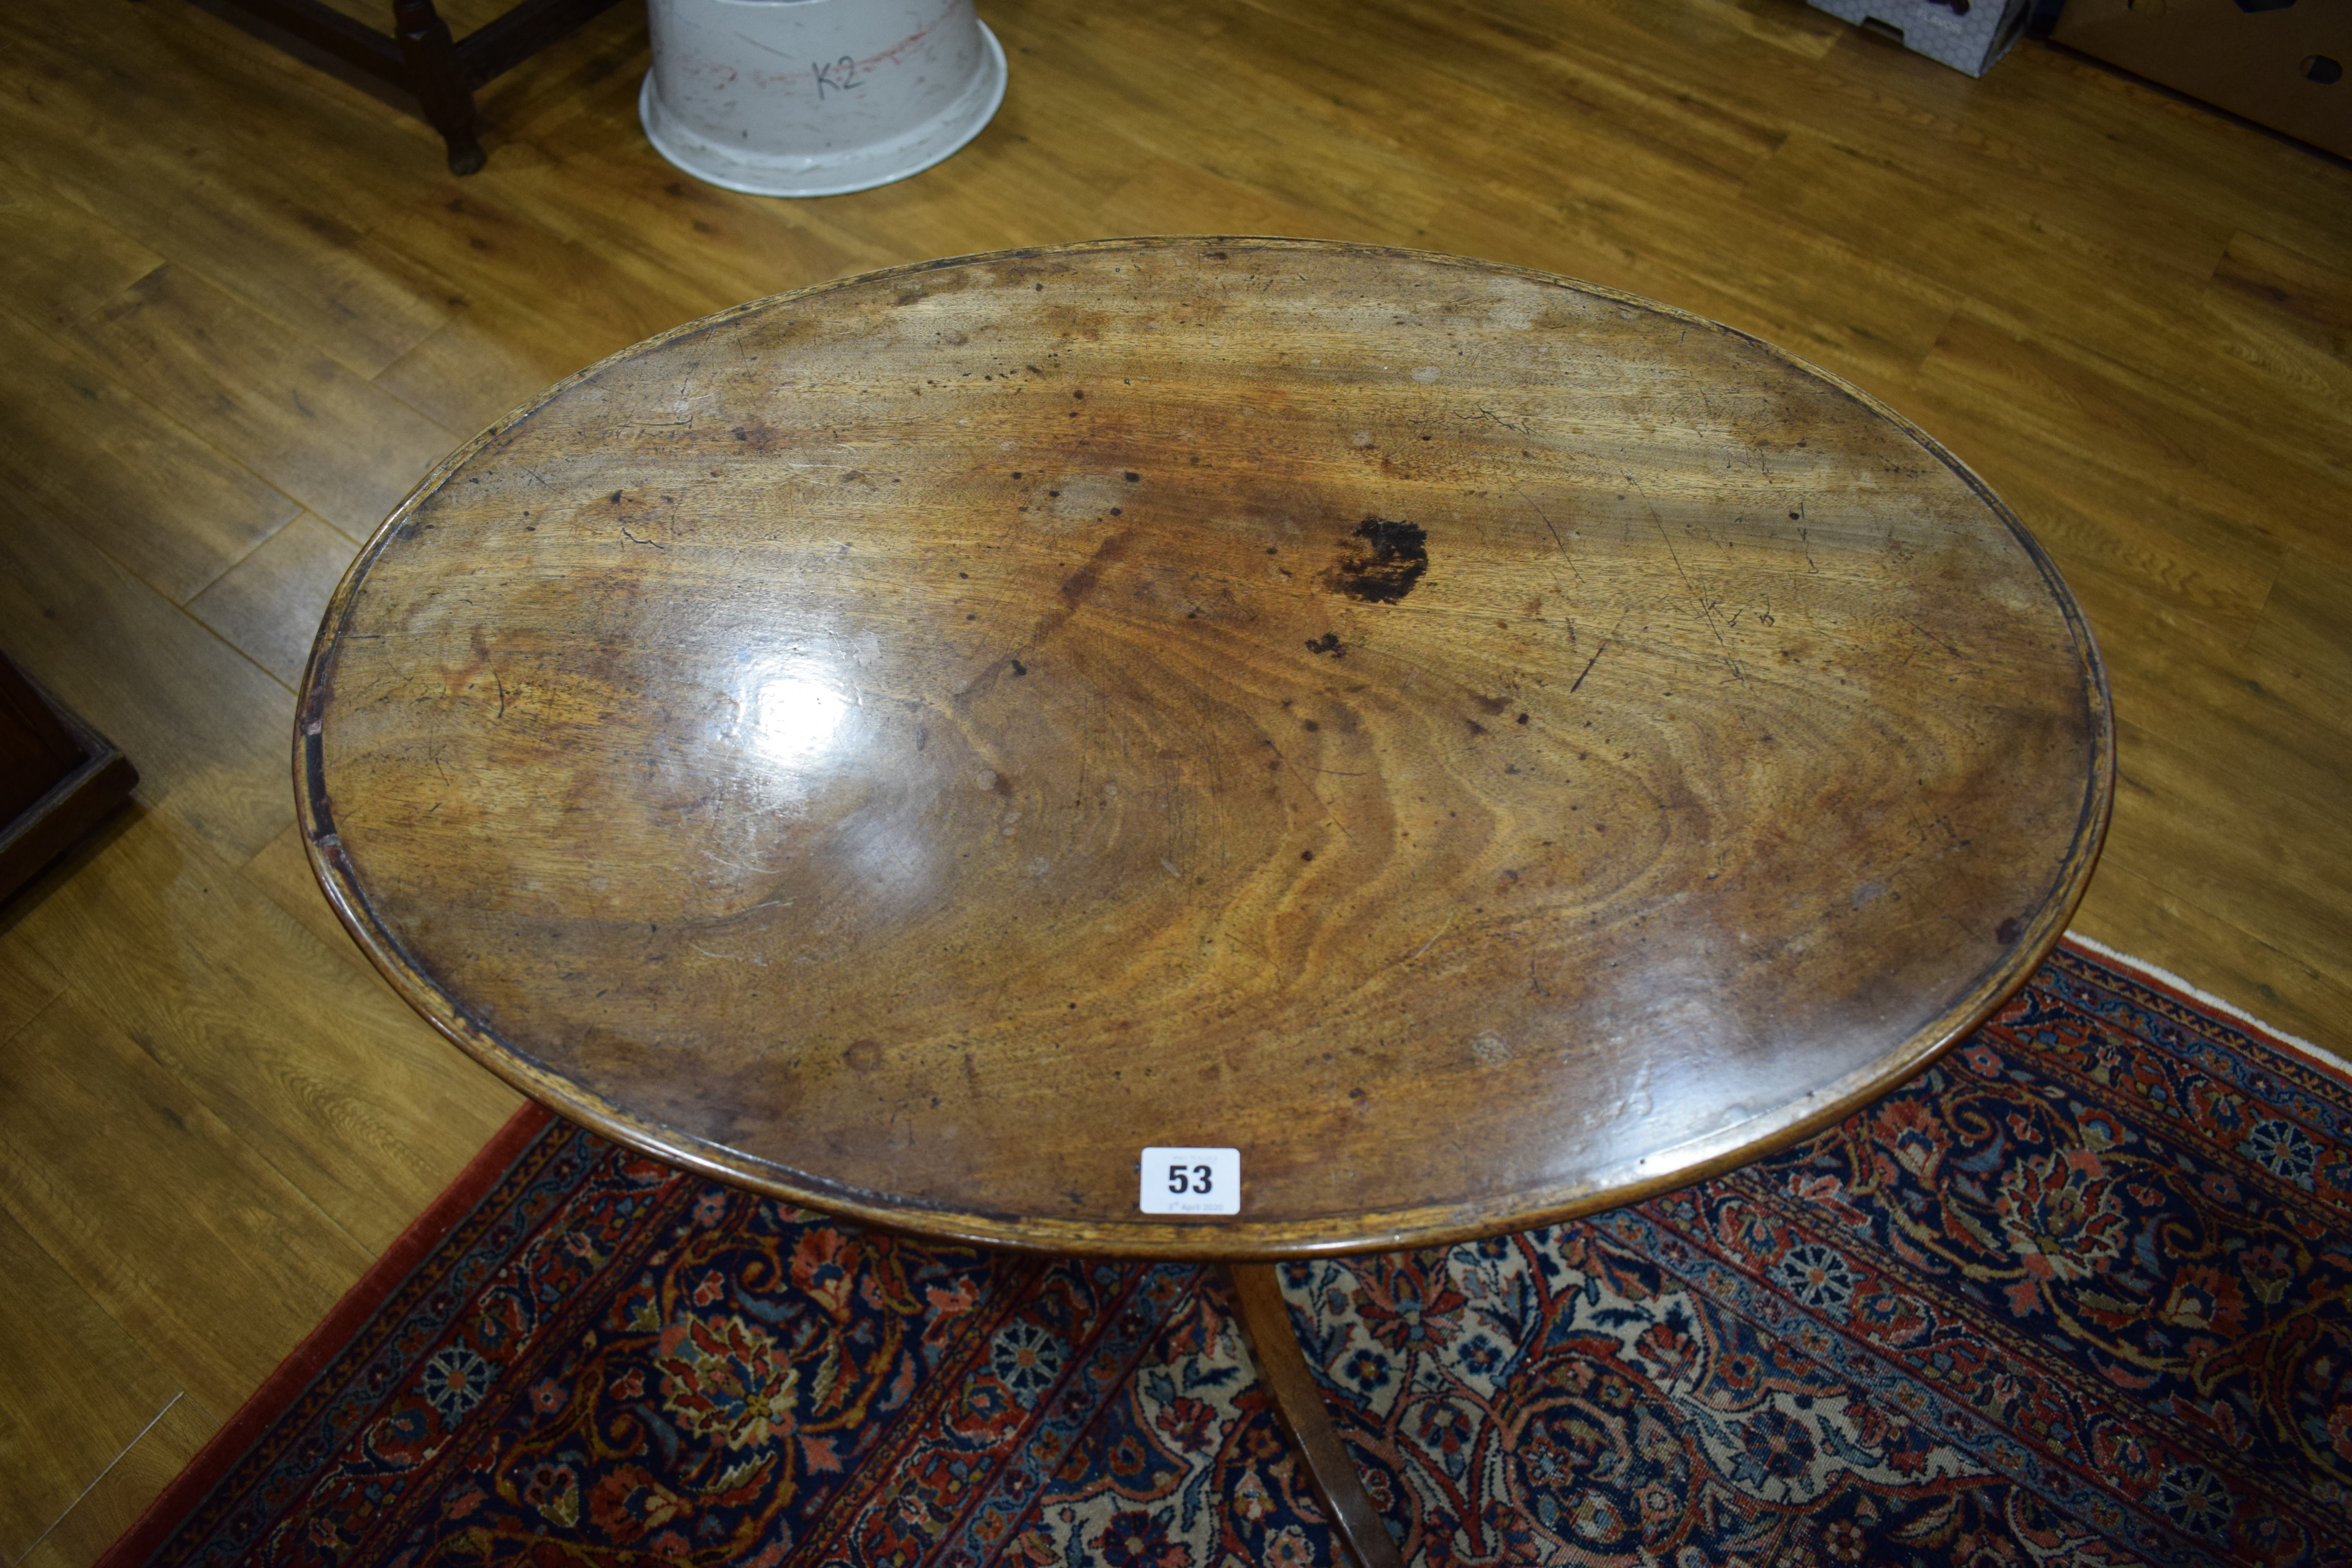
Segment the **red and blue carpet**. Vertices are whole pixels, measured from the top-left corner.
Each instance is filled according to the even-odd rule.
[[[1822,1137],[1727,1177],[1588,1221],[1438,1251],[1286,1268],[1295,1321],[1376,1498],[1414,1563],[2346,1563],[2352,1552],[2352,1085],[2133,971],[2067,948],[1981,1033],[1906,1088]],[[748,1563],[1254,1565],[1332,1562],[1333,1547],[1201,1267],[1051,1260],[894,1238],[678,1173],[534,1113],[500,1139],[114,1550],[109,1564]]]

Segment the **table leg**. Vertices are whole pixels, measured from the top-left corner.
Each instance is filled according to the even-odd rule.
[[[1400,1551],[1367,1491],[1335,1428],[1323,1396],[1312,1378],[1290,1321],[1275,1265],[1229,1264],[1223,1267],[1235,1314],[1261,1380],[1270,1394],[1277,1419],[1302,1456],[1312,1486],[1358,1568],[1403,1568]]]
[[[450,31],[431,0],[394,0],[395,38],[408,74],[405,83],[415,95],[428,122],[444,136],[447,165],[452,174],[466,175],[479,171],[487,158],[476,133],[476,110],[471,90]]]

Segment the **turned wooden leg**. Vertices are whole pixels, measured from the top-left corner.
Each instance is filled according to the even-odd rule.
[[[430,0],[394,0],[394,33],[410,75],[410,85],[428,122],[444,136],[449,170],[457,175],[470,174],[483,167],[487,156],[476,135],[475,105],[450,32]]]
[[[1230,1264],[1223,1267],[1236,1316],[1260,1379],[1270,1394],[1277,1419],[1302,1456],[1314,1490],[1359,1568],[1403,1568],[1400,1550],[1370,1497],[1336,1430],[1322,1394],[1313,1380],[1292,1326],[1274,1265]]]

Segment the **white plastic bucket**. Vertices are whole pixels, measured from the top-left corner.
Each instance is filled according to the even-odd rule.
[[[640,91],[640,118],[654,146],[671,163],[709,183],[757,195],[814,196],[860,191],[906,177],[947,158],[984,129],[1003,98],[1007,72],[1003,49],[974,13],[972,0],[648,0],[653,65]]]

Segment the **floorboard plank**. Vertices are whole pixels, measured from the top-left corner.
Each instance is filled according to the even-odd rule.
[[[2118,716],[2118,801],[2104,858],[2242,930],[2259,930],[2266,942],[2294,961],[2315,970],[2340,965],[2352,946],[2352,913],[2345,906],[2342,889],[2352,886],[2352,849],[2330,828],[2341,816],[2340,806],[2309,807],[2232,765],[2231,760],[2187,750]],[[2352,1026],[2348,1019],[2328,1032],[2338,1035]]]
[[[2213,286],[2241,295],[2296,326],[2310,341],[2340,361],[2352,357],[2352,272],[2336,269],[2250,232],[2240,232],[2233,238],[2211,274]]]
[[[12,912],[23,905],[20,898],[0,907],[0,1046],[54,1000],[64,988],[63,979],[23,941],[14,934]]]
[[[245,864],[242,874],[285,911],[310,931],[321,943],[378,985],[384,985],[375,968],[342,925],[329,904],[307,858],[299,825],[289,820],[285,829]]]
[[[382,985],[370,983],[242,875],[238,867],[154,815],[129,826],[73,877],[23,916],[16,932],[78,992],[205,1103],[210,1114],[269,1162],[304,1197],[371,1253],[387,1244],[513,1112],[520,1097],[446,1044]]]
[[[352,247],[361,232],[343,200],[353,178],[382,190],[427,183],[429,165],[400,179],[395,166],[341,167],[370,135],[372,115],[344,117],[341,150],[279,134],[258,108],[265,92],[299,94],[322,83],[341,94],[352,91],[309,72],[289,82],[282,71],[245,64],[250,40],[237,39],[224,54],[216,20],[184,5],[51,17],[53,26],[0,28],[42,83],[38,100],[0,98],[0,144],[17,169],[35,169],[50,188],[121,234],[235,294],[248,310],[277,321],[358,376],[371,376],[439,325],[443,314],[434,302],[373,268]],[[229,66],[197,85],[202,132],[158,142],[151,128],[190,94],[184,79],[192,62],[178,43]]]
[[[187,604],[188,613],[292,690],[298,685],[322,614],[337,584],[357,552],[359,542],[305,513],[279,530]]]
[[[1988,325],[2064,347],[2119,380],[2234,424],[2230,416],[2287,384],[2302,389],[2283,418],[2233,430],[2232,438],[2318,450],[2352,444],[2352,369],[2317,345],[2218,298],[2207,277],[2147,271],[2137,256],[2070,232],[2065,216],[1992,203],[1961,203],[1863,151],[1800,131],[1748,178],[1747,198],[1826,232],[1860,230],[1861,248],[1937,286],[1968,296]],[[2133,286],[2116,289],[2116,279],[2128,272]]]
[[[0,486],[68,525],[173,604],[183,604],[297,513],[296,502],[154,406],[90,353],[0,305],[0,359],[10,367],[0,382]]]
[[[56,194],[37,177],[7,164],[0,164],[0,297],[49,328],[71,324],[162,263],[158,254]]]
[[[129,750],[147,779],[135,806],[0,910],[0,1194],[28,1236],[184,1394],[29,1554],[48,1568],[80,1568],[515,1100],[401,1007],[323,904],[290,824],[289,691],[336,564],[442,453],[558,378],[650,334],[743,300],[885,264],[1115,233],[1273,232],[1430,247],[1570,273],[1729,321],[1852,379],[1917,421],[2003,493],[2075,588],[2111,664],[2126,787],[2079,928],[2352,1055],[2352,825],[2340,805],[2352,742],[2352,171],[2032,42],[1974,81],[1788,0],[986,0],[1013,72],[996,120],[957,156],[905,182],[849,196],[782,203],[705,186],[650,151],[635,107],[649,57],[644,9],[618,5],[480,94],[489,167],[454,179],[428,127],[185,5],[20,0],[0,18],[0,643]],[[166,1194],[22,1111],[28,1093],[116,1131],[176,1189]]]
[[[73,991],[16,1036],[0,1058],[0,1207],[143,1352],[212,1408],[234,1408],[363,1270],[373,1256],[217,1119],[196,1095]],[[84,1385],[95,1398],[99,1378]]]
[[[67,528],[0,490],[0,642],[35,679],[124,751],[142,775],[137,799],[175,816],[227,854],[242,860],[276,835],[290,809],[291,698],[285,689],[249,660]]]
[[[2282,672],[2282,683],[2308,693],[2313,707],[2333,714],[2336,723],[2352,729],[2352,636],[2347,636],[2347,615],[2352,615],[2352,569],[2291,554],[2283,560],[2273,588],[2263,606],[2252,645]]]
[[[321,518],[356,538],[363,538],[453,446],[457,437],[194,273],[169,264],[150,273],[77,325],[74,336],[122,377],[135,378],[142,395],[184,424],[203,427],[214,443]]]
[[[185,1467],[219,1426],[223,1418],[211,1414],[192,1395],[177,1396],[23,1558],[18,1568],[79,1568],[94,1561],[140,1518],[149,1501]]]
[[[2168,969],[2199,988],[2223,997],[2273,1026],[2297,1036],[2352,1068],[2352,989],[2341,978],[2302,962],[2244,928],[2197,905],[2166,882],[2152,880],[2119,861],[2103,865],[2072,929],[2092,939]]]
[[[0,1214],[0,1387],[7,1391],[0,1415],[0,1552],[9,1562],[22,1557],[134,1441],[179,1393],[165,1373],[112,1322],[104,1310],[4,1211]]]

